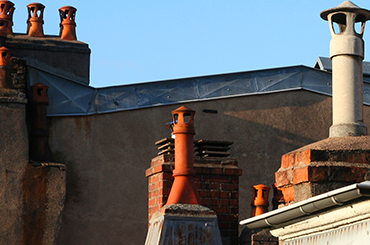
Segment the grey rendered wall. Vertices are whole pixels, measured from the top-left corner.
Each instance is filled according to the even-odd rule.
[[[149,167],[151,158],[155,157],[157,153],[154,142],[171,134],[164,124],[171,121],[171,111],[181,105],[173,105],[83,117],[58,117],[50,118],[50,144],[56,160],[67,164],[67,196],[62,226],[58,241],[58,245],[89,244],[123,244],[128,245],[144,244],[147,229],[147,180],[143,172]],[[252,193],[251,186],[260,183],[271,185],[275,180],[274,173],[280,166],[281,155],[302,146],[328,137],[328,130],[331,124],[331,97],[301,90],[295,91],[200,102],[187,103],[186,106],[196,111],[195,117],[196,139],[233,140],[234,144],[231,149],[232,157],[237,159],[243,171],[240,181],[240,220],[249,217]],[[203,108],[218,110],[218,114],[207,114],[202,112]],[[365,121],[369,126],[370,112],[366,107]]]

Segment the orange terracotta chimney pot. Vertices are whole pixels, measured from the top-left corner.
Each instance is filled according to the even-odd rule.
[[[9,31],[8,28],[9,30],[9,23],[8,21],[4,19],[0,19],[0,37],[6,37]]]
[[[268,203],[269,192],[271,188],[265,185],[261,184],[251,187],[253,188],[252,189],[254,194],[254,199],[251,204],[252,208],[251,215],[251,217],[257,216],[264,213],[268,212],[269,201]]]
[[[175,136],[175,168],[173,171],[174,180],[166,205],[175,204],[200,204],[200,200],[194,180],[195,176],[195,171],[193,165],[193,137],[195,133],[194,128],[194,117],[195,111],[192,110],[184,106],[172,111],[173,121],[174,122],[173,133]]]
[[[0,89],[13,89],[14,87],[12,82],[11,75],[12,64],[11,57],[12,51],[9,49],[3,46],[1,47],[0,48]]]
[[[39,3],[32,3],[28,5],[27,4],[28,12],[27,29],[27,33],[29,36],[40,37],[44,37],[43,26],[44,23],[43,18],[43,14],[45,6],[43,4]]]
[[[14,5],[15,4],[10,1],[2,0],[0,0],[0,19],[7,23],[3,25],[5,27],[0,27],[0,28],[4,28],[5,33],[8,34],[13,34],[12,28],[13,24],[12,18],[13,20],[13,14],[15,9]],[[1,25],[1,21],[0,23]]]
[[[4,47],[0,47],[0,66],[12,66],[11,56],[12,52],[11,50],[3,46]]]
[[[61,19],[60,28],[60,33],[61,39],[68,40],[77,40],[76,33],[76,26],[75,17],[77,9],[71,6],[64,6],[59,9],[60,19]]]

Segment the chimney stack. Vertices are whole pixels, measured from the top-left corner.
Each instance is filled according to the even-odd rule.
[[[333,92],[333,124],[330,129],[330,137],[303,147],[282,156],[281,167],[275,174],[277,187],[282,191],[286,206],[306,199],[338,188],[369,179],[370,167],[370,153],[369,136],[366,136],[367,130],[363,122],[363,80],[362,61],[364,57],[364,42],[362,38],[366,21],[370,19],[370,11],[359,7],[349,1],[345,1],[337,7],[322,12],[321,16],[324,20],[328,20],[332,37],[330,44],[330,56],[333,68],[332,74]]]
[[[175,167],[173,171],[174,180],[166,205],[153,214],[150,219],[148,233],[146,238],[145,245],[176,244],[218,245],[222,245],[222,239],[218,225],[216,212],[204,206],[200,205],[200,200],[195,183],[194,155],[193,150],[194,120],[195,111],[183,106],[171,112],[174,124],[173,133],[175,136]],[[156,178],[159,179],[159,176],[153,176],[152,179]],[[163,166],[155,166],[157,167],[163,169]],[[159,187],[161,183],[157,182]]]
[[[7,23],[4,25],[4,29],[7,35],[8,34],[13,34],[12,28],[13,24],[12,17],[13,19],[13,14],[15,9],[14,5],[15,4],[10,1],[9,1],[4,0],[0,1],[0,19]]]
[[[64,6],[59,9],[60,19],[61,19],[60,28],[60,33],[61,39],[68,40],[77,40],[76,33],[76,26],[75,17],[77,9],[71,6]]]
[[[27,4],[28,12],[27,29],[27,33],[29,36],[40,37],[44,37],[43,26],[44,23],[43,18],[43,14],[45,6],[43,4],[39,3],[32,3],[28,5]]]
[[[328,20],[332,39],[330,43],[330,58],[332,61],[332,79],[333,109],[333,124],[330,129],[330,137],[360,136],[367,134],[367,129],[363,122],[363,72],[364,46],[363,35],[366,21],[370,19],[370,11],[360,8],[349,1],[345,1],[337,7],[323,11],[320,15],[324,20]],[[361,27],[358,31],[355,27],[356,23],[360,23]]]

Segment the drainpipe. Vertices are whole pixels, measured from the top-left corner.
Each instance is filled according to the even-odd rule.
[[[5,30],[6,34],[13,34],[12,28],[13,24],[12,17],[13,19],[13,14],[15,9],[14,5],[15,4],[10,1],[2,0],[0,2],[0,19],[4,20],[6,23],[6,25]]]
[[[365,23],[370,17],[370,11],[360,8],[349,1],[345,1],[337,7],[321,12],[320,16],[325,20],[328,20],[332,39],[330,43],[330,58],[332,61],[332,80],[333,84],[332,88],[333,100],[333,124],[330,128],[330,137],[360,136],[367,134],[367,129],[363,122],[363,66],[362,61],[364,58],[364,42],[362,38],[364,31]],[[361,24],[360,31],[355,28],[356,22]]]
[[[251,217],[254,217],[262,214],[268,212],[269,201],[268,203],[269,192],[271,188],[265,185],[261,184],[260,184],[252,187],[254,198],[251,204],[252,208],[251,215]]]
[[[184,106],[172,111],[173,120],[174,124],[173,129],[173,133],[175,136],[175,168],[173,171],[174,180],[166,205],[175,204],[200,204],[200,199],[194,182],[195,176],[195,171],[193,165],[193,136],[195,135],[194,126],[194,117],[195,111],[192,110]]]
[[[29,36],[40,37],[44,37],[43,26],[44,23],[43,18],[43,14],[45,6],[43,4],[39,3],[32,3],[28,5],[27,4],[28,12],[27,29],[27,33]]]
[[[61,39],[68,40],[77,40],[76,33],[76,26],[75,17],[77,9],[71,6],[64,6],[59,9],[60,19],[61,19],[60,28],[60,33]]]

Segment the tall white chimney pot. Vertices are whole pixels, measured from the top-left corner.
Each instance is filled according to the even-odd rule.
[[[332,74],[333,114],[333,124],[330,128],[330,137],[360,136],[367,134],[367,129],[363,122],[363,66],[362,61],[364,58],[364,46],[363,35],[366,21],[370,19],[370,11],[359,7],[349,1],[345,1],[337,7],[323,11],[320,15],[324,20],[328,20],[330,28],[332,39],[330,43],[330,58],[332,61]],[[361,25],[358,31],[355,27],[356,23]]]

